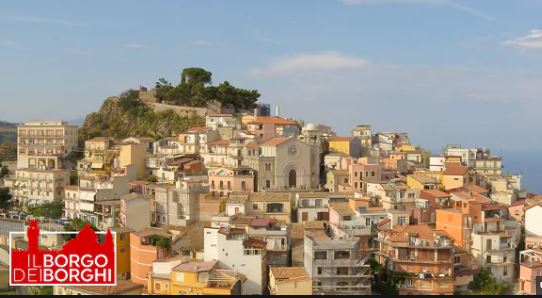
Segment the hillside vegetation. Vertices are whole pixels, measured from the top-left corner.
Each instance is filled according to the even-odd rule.
[[[116,97],[111,97],[106,99],[98,112],[92,113],[86,116],[83,126],[79,130],[80,139],[83,140],[101,136],[105,137],[107,136],[119,139],[131,136],[150,137],[159,138],[171,136],[194,126],[203,126],[206,122],[201,116],[183,117],[171,110],[156,112],[143,103],[138,100],[138,91],[134,90],[129,90]]]
[[[208,102],[215,100],[224,105],[232,105],[236,110],[243,109],[253,109],[260,95],[257,90],[246,90],[232,86],[227,80],[217,86],[212,86],[212,73],[202,68],[185,68],[181,73],[181,79],[179,84],[174,86],[163,78],[159,79],[155,86],[156,90],[156,96],[159,102],[176,105],[198,107],[202,107],[206,106]]]

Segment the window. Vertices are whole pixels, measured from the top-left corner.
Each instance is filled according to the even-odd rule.
[[[375,172],[373,170],[371,173],[372,178],[373,177],[375,176]]]
[[[327,258],[327,252],[325,251],[316,251],[314,254],[314,259],[317,260],[326,260]]]
[[[350,221],[351,220],[351,216],[343,216],[342,220],[343,219],[345,221]]]
[[[335,251],[334,254],[334,260],[347,259],[351,258],[350,257],[350,252],[348,251]]]
[[[271,187],[271,181],[270,180],[266,180],[265,186],[266,184],[266,189],[270,189]]]
[[[406,219],[403,215],[402,217],[398,217],[398,225],[405,225],[406,221]]]
[[[336,274],[339,275],[349,275],[349,268],[347,267],[339,267],[337,268],[336,269]]]
[[[321,267],[317,267],[317,274],[319,275],[323,274],[323,268]]]
[[[258,205],[257,204],[253,204],[253,210],[257,210],[258,209]]]
[[[241,184],[241,186],[242,190],[246,190],[246,181],[242,181]]]
[[[267,204],[266,212],[273,213],[278,213],[283,212],[283,204],[281,203],[271,203]]]
[[[507,276],[508,271],[508,267],[505,266],[503,269],[503,276]]]
[[[461,263],[461,259],[460,256],[454,256],[454,264],[459,264]]]

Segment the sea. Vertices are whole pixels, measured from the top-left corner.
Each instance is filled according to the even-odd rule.
[[[500,154],[502,155],[503,173],[509,173],[515,174],[522,173],[522,188],[527,190],[532,193],[542,193],[542,156],[540,151],[509,151],[505,150]]]

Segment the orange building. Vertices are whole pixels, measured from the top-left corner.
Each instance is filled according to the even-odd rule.
[[[472,242],[471,235],[472,229],[472,225],[470,224],[469,215],[462,212],[454,208],[448,208],[446,209],[438,209],[435,211],[436,215],[436,229],[444,231],[452,238],[456,246],[469,250]]]
[[[390,270],[392,275],[399,273],[403,276],[408,273],[405,277],[404,282],[398,285],[400,295],[454,294],[454,261],[453,242],[445,232],[433,229],[427,224],[413,225],[399,226],[390,230],[383,230],[378,233],[379,251],[377,254],[377,259],[381,265]]]
[[[172,234],[160,228],[151,228],[149,227],[137,232],[130,233],[130,273],[132,281],[139,284],[146,285],[148,273],[152,270],[153,261],[170,255],[167,247],[171,244]]]

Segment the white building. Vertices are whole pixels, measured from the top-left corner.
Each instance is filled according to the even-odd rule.
[[[42,169],[59,169],[65,167],[65,162],[64,158],[77,148],[78,144],[78,139],[77,126],[69,125],[65,122],[61,121],[35,121],[23,123],[19,126],[17,131],[18,137],[17,164],[17,168],[21,169],[25,168]]]
[[[18,169],[13,177],[5,179],[5,186],[10,188],[13,199],[17,200],[24,205],[37,205],[47,203],[58,202],[62,201],[64,194],[64,188],[70,184],[70,175],[68,170],[58,169],[43,170],[35,169]]]
[[[542,226],[541,222],[542,216],[542,205],[533,205],[525,210],[525,236],[542,236]]]
[[[204,261],[209,261],[218,260],[221,267],[225,269],[233,270],[246,276],[247,278],[243,288],[243,295],[259,295],[263,294],[267,283],[266,264],[266,242],[249,238],[245,230],[234,228],[227,227],[223,228],[204,228]]]
[[[120,202],[120,223],[122,227],[127,227],[137,231],[141,230],[147,227],[151,226],[151,220],[150,203],[149,198],[133,193],[121,197]]]

